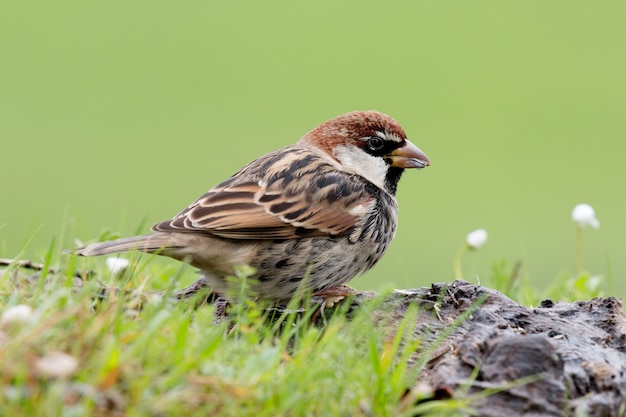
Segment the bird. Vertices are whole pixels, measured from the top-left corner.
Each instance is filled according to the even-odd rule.
[[[250,162],[232,176],[210,189],[172,219],[156,223],[149,234],[90,244],[74,251],[82,257],[119,253],[133,250],[170,257],[187,263],[198,269],[201,276],[197,283],[211,287],[212,292],[226,296],[238,282],[232,279],[240,266],[251,266],[250,291],[258,298],[280,303],[290,301],[302,288],[315,294],[329,293],[373,267],[382,257],[395,235],[398,221],[398,204],[396,198],[398,183],[405,169],[421,169],[431,165],[427,155],[411,142],[398,122],[387,114],[372,110],[348,112],[326,121],[304,135],[296,143],[268,153]]]

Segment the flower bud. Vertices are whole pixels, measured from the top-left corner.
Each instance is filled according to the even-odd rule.
[[[13,325],[24,324],[31,320],[33,316],[33,310],[29,305],[21,304],[7,308],[2,314],[0,321],[0,327],[5,328]]]
[[[59,351],[55,351],[45,356],[38,358],[35,362],[35,368],[38,375],[43,377],[56,378],[66,378],[75,373],[78,368],[78,363],[77,359],[70,355]]]
[[[488,235],[487,231],[484,229],[477,229],[467,235],[466,240],[467,245],[472,249],[476,250],[483,246],[486,243]]]
[[[128,266],[130,262],[126,258],[110,257],[106,259],[106,265],[113,275],[118,275],[122,273]]]
[[[599,228],[600,225],[598,220],[595,215],[593,207],[587,204],[579,204],[574,207],[572,214],[572,220],[580,227],[591,226],[594,228]]]

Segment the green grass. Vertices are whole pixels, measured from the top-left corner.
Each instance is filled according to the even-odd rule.
[[[79,290],[72,287],[71,270],[68,275],[55,275],[44,285],[45,277],[30,283],[3,278],[2,311],[18,303],[33,306],[34,314],[29,323],[5,327],[0,353],[2,387],[0,415],[23,416],[52,415],[106,415],[113,410],[125,415],[213,415],[264,416],[291,415],[409,415],[411,407],[401,406],[400,399],[415,377],[406,366],[396,363],[395,358],[414,350],[416,341],[408,342],[401,331],[395,338],[381,334],[362,313],[349,322],[340,318],[332,319],[323,330],[309,325],[305,317],[298,323],[286,317],[285,331],[279,332],[267,325],[259,307],[248,301],[235,308],[235,326],[225,322],[216,325],[213,309],[209,305],[195,309],[195,299],[179,302],[167,296],[153,296],[147,301],[138,293],[112,294],[99,301],[100,285],[95,278],[108,275],[101,270]],[[68,378],[57,378],[41,375],[33,363],[55,351],[67,353],[78,360],[77,371]],[[143,309],[136,310],[140,299]]]
[[[472,402],[490,393],[469,394],[461,388],[456,391],[454,399],[416,403],[428,394],[416,388],[420,368],[433,346],[427,346],[412,336],[411,325],[415,311],[408,313],[396,332],[385,332],[371,323],[369,312],[376,307],[376,301],[363,305],[349,321],[341,313],[329,318],[323,328],[310,325],[310,317],[285,316],[270,325],[261,306],[245,298],[231,309],[233,321],[216,323],[213,307],[206,305],[197,306],[199,298],[177,301],[170,294],[188,278],[186,269],[164,269],[155,257],[132,258],[131,268],[120,276],[111,276],[102,259],[88,260],[60,254],[55,243],[40,257],[62,272],[25,275],[33,271],[9,269],[0,277],[0,314],[15,305],[25,304],[32,307],[34,315],[26,322],[0,325],[0,415],[15,416],[165,416],[172,415],[303,416],[409,416],[421,411],[422,415],[461,416],[470,414]],[[534,290],[529,280],[517,276],[517,267],[499,261],[482,284],[494,287],[527,304],[537,305],[542,299],[550,297],[562,301],[602,296],[604,283],[586,274],[560,277],[546,294]],[[76,359],[76,368],[63,376],[41,370],[39,362],[55,352],[62,352]],[[80,288],[76,288],[75,268],[94,267]],[[407,366],[407,358],[417,350],[424,353],[414,367]],[[128,289],[99,297],[103,286]],[[163,295],[154,294],[155,289],[163,290]]]

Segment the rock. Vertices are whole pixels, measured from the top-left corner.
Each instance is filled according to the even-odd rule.
[[[434,394],[446,388],[454,397],[454,391],[461,386],[470,386],[469,394],[490,388],[503,389],[473,405],[476,416],[553,416],[576,415],[599,416],[624,416],[626,404],[626,323],[621,300],[611,297],[568,303],[544,301],[539,308],[530,308],[519,305],[497,291],[461,281],[433,284],[430,289],[406,290],[392,296],[387,302],[396,304],[391,315],[397,323],[412,303],[421,307],[413,331],[418,335],[426,335],[433,342],[461,316],[474,308],[466,319],[460,321],[443,343],[436,347],[420,375],[418,384],[422,390],[425,384]],[[415,353],[411,360],[416,362],[422,359],[424,351]],[[528,378],[527,383],[515,384],[523,378]],[[437,314],[433,314],[436,305]]]

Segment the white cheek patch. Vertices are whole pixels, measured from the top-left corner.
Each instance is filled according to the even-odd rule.
[[[388,169],[388,167],[382,157],[378,157],[368,154],[356,146],[350,145],[346,146],[337,146],[333,153],[335,158],[341,162],[341,169],[346,172],[357,174],[365,178],[380,188],[384,189],[385,180]]]

